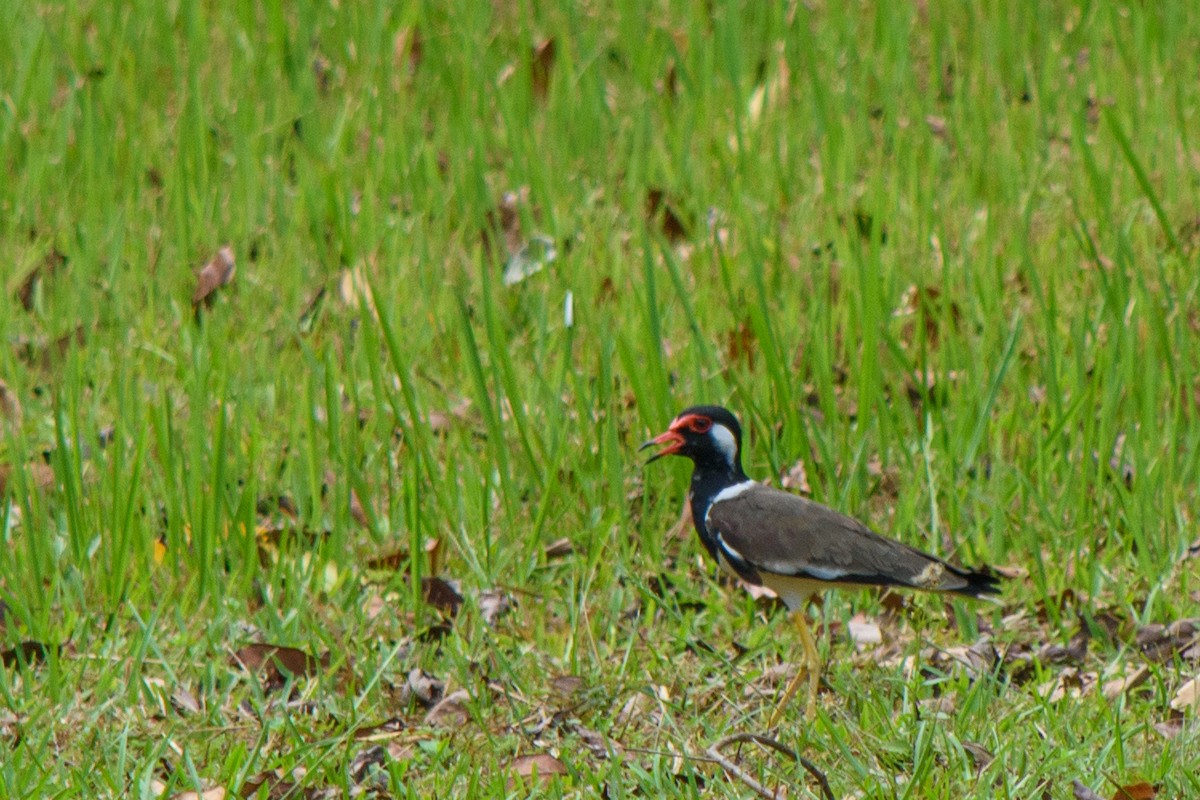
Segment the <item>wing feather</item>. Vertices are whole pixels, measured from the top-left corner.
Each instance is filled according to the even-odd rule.
[[[996,591],[997,578],[990,573],[959,569],[934,556],[878,534],[859,521],[813,501],[763,485],[712,505],[707,514],[707,526],[724,549],[734,552],[740,561],[738,573],[754,571],[827,582],[864,585],[899,585],[925,590],[955,592],[974,596]]]

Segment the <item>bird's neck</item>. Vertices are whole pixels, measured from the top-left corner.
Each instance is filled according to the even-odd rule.
[[[730,487],[749,480],[739,463],[716,462],[697,462],[693,470],[689,495],[692,514],[695,527],[704,545],[715,558],[716,554],[715,543],[707,530],[706,515],[715,497],[722,491]]]

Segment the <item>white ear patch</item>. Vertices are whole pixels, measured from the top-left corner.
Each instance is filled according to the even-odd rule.
[[[737,454],[737,442],[732,432],[726,426],[719,424],[713,424],[710,430],[709,435],[729,465],[734,465]]]

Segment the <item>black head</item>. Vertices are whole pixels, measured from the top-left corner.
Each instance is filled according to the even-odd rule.
[[[725,408],[713,405],[688,407],[676,417],[666,432],[643,444],[640,449],[644,449],[653,445],[667,445],[650,458],[647,463],[667,455],[679,455],[689,458],[699,466],[723,468],[740,474],[741,427],[736,417]]]

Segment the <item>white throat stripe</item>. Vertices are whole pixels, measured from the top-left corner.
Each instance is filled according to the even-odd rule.
[[[756,480],[747,480],[728,487],[722,490],[715,495],[710,506],[716,503],[732,499],[760,485]]]

